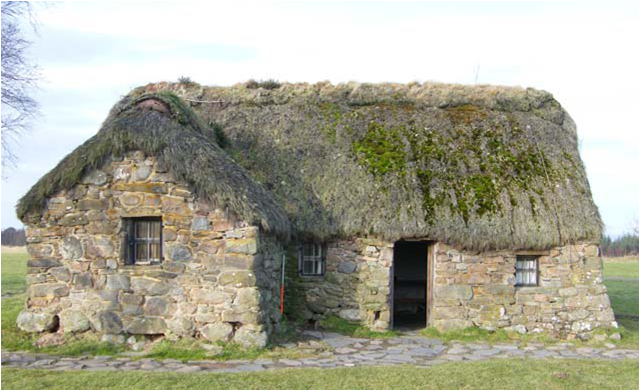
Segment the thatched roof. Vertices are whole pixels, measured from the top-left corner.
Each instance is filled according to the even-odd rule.
[[[39,180],[19,202],[17,208],[18,217],[24,222],[32,212],[37,216],[45,208],[47,198],[59,191],[70,189],[92,170],[100,167],[113,156],[120,156],[130,150],[141,150],[156,157],[177,179],[188,184],[198,197],[228,211],[231,215],[260,226],[283,237],[288,237],[290,227],[287,216],[264,187],[256,182],[217,145],[215,132],[205,126],[189,107],[172,93],[165,91],[154,93],[143,93],[138,89],[124,98],[114,106],[99,132],[64,158],[58,165]]]
[[[224,151],[265,188],[285,211],[297,236],[324,239],[335,237],[372,236],[392,240],[403,238],[425,238],[442,241],[469,249],[541,249],[582,240],[597,241],[601,235],[602,223],[592,197],[583,165],[578,153],[575,124],[550,93],[531,89],[485,86],[467,86],[432,83],[392,84],[262,84],[253,82],[229,87],[203,87],[193,83],[155,83],[134,91],[131,96],[160,91],[173,91],[190,105],[207,128],[221,129]]]

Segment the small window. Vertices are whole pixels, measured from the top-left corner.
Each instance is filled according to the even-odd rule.
[[[125,253],[125,264],[137,264],[141,265],[156,264],[162,262],[162,222],[160,217],[145,217],[143,218],[130,218],[124,220],[125,236],[125,242],[126,246]]]
[[[325,270],[324,253],[322,244],[314,243],[303,243],[300,248],[299,261],[299,271],[301,276],[323,276]]]
[[[518,255],[516,261],[516,286],[538,286],[538,256],[522,256]]]

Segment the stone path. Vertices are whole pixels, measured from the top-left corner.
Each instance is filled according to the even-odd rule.
[[[501,358],[613,359],[638,359],[638,350],[618,349],[610,343],[610,348],[574,347],[570,344],[562,343],[551,346],[535,343],[531,343],[524,345],[508,344],[457,343],[445,344],[439,340],[416,336],[405,336],[382,340],[372,340],[347,337],[339,334],[314,331],[304,331],[305,336],[321,340],[333,349],[314,357],[299,359],[268,359],[217,361],[209,360],[182,362],[178,360],[133,359],[129,357],[98,356],[92,357],[59,357],[42,354],[2,351],[2,367],[10,367],[57,370],[120,371],[189,372],[250,372],[284,368],[324,368],[374,366],[384,366],[406,364],[421,366],[429,366],[452,361],[472,361]]]

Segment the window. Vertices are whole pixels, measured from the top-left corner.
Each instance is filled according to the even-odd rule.
[[[516,261],[516,286],[538,286],[538,256],[524,256],[518,255]]]
[[[162,222],[160,217],[146,217],[142,218],[130,218],[124,220],[125,242],[125,255],[124,259],[126,264],[137,264],[144,265],[160,263],[163,259],[162,254]]]
[[[324,275],[325,267],[323,245],[316,243],[302,243],[299,253],[299,271],[301,276],[320,276]]]

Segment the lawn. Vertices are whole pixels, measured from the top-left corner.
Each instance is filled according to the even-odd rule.
[[[8,248],[3,245],[1,258],[2,262],[1,279],[1,293],[3,297],[6,295],[13,295],[24,292],[26,288],[26,283],[25,279],[27,268],[26,264],[28,255],[27,255],[26,251],[20,248]]]
[[[614,363],[601,360],[532,360],[514,359],[442,364],[429,368],[411,366],[343,368],[335,369],[287,369],[271,371],[233,374],[197,374],[131,372],[122,377],[111,372],[70,371],[64,372],[38,370],[2,369],[2,389],[9,389],[638,389],[638,360],[625,360]]]
[[[633,278],[638,279],[639,275],[639,263],[638,256],[627,256],[629,257],[609,258],[604,258],[604,273],[605,279],[612,278]]]

